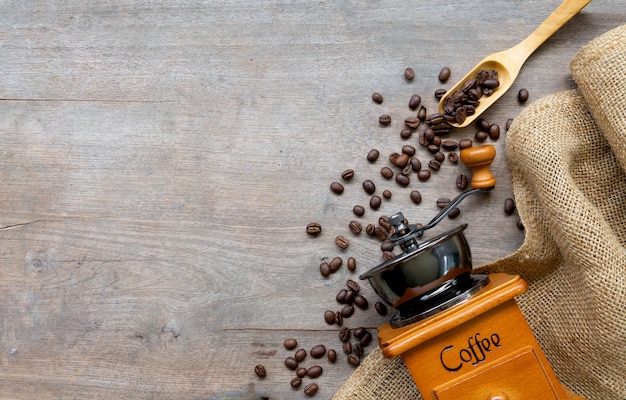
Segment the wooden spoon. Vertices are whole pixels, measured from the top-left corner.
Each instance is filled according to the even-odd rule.
[[[592,0],[564,0],[560,5],[539,27],[524,40],[510,49],[492,54],[486,57],[441,98],[439,104],[439,112],[444,115],[444,104],[447,98],[459,90],[469,79],[474,79],[480,70],[496,70],[498,73],[499,85],[490,96],[481,96],[479,105],[475,107],[475,114],[466,117],[462,123],[449,122],[454,127],[460,128],[467,126],[504,94],[512,85],[522,66],[530,55],[542,44],[561,27],[588,4]]]

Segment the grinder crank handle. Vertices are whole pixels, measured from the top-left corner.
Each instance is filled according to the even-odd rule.
[[[489,168],[495,157],[496,153],[495,147],[491,145],[482,145],[463,149],[460,153],[460,158],[463,163],[472,170],[471,190],[465,191],[459,195],[448,204],[426,225],[417,227],[417,231],[422,232],[433,227],[437,224],[454,208],[465,198],[475,193],[489,191],[495,187],[496,181]]]

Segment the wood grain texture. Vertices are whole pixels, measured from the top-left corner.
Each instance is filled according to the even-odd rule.
[[[359,184],[368,177],[395,194],[378,212],[367,210],[363,223],[401,210],[414,222],[427,222],[437,213],[436,198],[458,194],[453,181],[464,168],[447,164],[427,182],[410,184],[422,192],[424,204],[413,206],[406,190],[379,177],[388,154],[417,139],[401,140],[399,134],[411,94],[419,93],[428,107],[435,110],[434,90],[444,86],[436,78],[444,64],[452,69],[450,84],[487,54],[510,47],[525,37],[558,5],[559,1],[424,2],[242,1],[209,2],[69,1],[37,2],[3,1],[0,16],[0,195],[0,398],[13,399],[148,399],[291,399],[305,396],[288,385],[294,374],[281,364],[289,353],[281,346],[285,337],[297,337],[304,349],[320,343],[340,350],[336,327],[324,324],[323,311],[339,307],[333,298],[348,277],[354,277],[381,262],[378,243],[364,236],[352,237],[349,249],[339,252],[332,239],[347,233],[353,205],[369,201]],[[567,65],[585,43],[626,21],[621,0],[593,2],[529,58],[513,88],[484,117],[502,125],[524,108],[514,99],[519,88],[528,88],[532,99],[575,87]],[[513,196],[502,137],[494,144],[499,152],[492,169],[499,185],[489,195],[465,200],[459,220],[442,222],[440,231],[465,221],[476,266],[515,252],[524,236],[502,211],[504,199]],[[335,366],[324,360],[318,398],[330,398],[352,372],[342,355]],[[337,255],[357,257],[358,271],[350,274],[345,267],[325,280],[318,273],[320,260]],[[358,311],[346,324],[374,328],[385,321],[373,311]],[[357,172],[341,196],[332,195],[327,186],[349,167]],[[323,235],[314,239],[306,236],[304,226],[313,220],[322,223]],[[375,146],[383,154],[378,162],[370,165],[364,157]],[[380,128],[376,119],[385,112],[394,118],[390,127]],[[259,362],[267,367],[268,377],[259,380],[252,371]],[[417,73],[412,83],[404,80],[401,72],[410,65]],[[380,106],[369,99],[378,90],[386,99]],[[364,295],[373,303],[377,297],[364,281]],[[453,134],[455,138],[474,136],[470,128]]]

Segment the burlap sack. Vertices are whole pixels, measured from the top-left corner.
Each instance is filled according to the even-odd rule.
[[[520,217],[526,229],[525,242],[513,255],[477,269],[481,271],[519,274],[529,282],[530,290],[518,298],[518,303],[561,382],[574,392],[589,399],[626,400],[626,219],[626,24],[597,38],[578,52],[570,66],[577,89],[548,96],[529,105],[514,121],[506,139],[506,151],[512,172],[514,192]],[[335,400],[352,399],[422,399],[400,356],[392,360],[385,359],[377,348],[366,359],[334,397]]]

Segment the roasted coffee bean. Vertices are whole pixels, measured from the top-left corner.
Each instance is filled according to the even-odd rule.
[[[409,161],[410,165],[412,166],[412,170],[415,171],[419,171],[421,168],[421,163],[419,159],[415,158],[411,158]]]
[[[339,338],[341,342],[346,342],[350,340],[351,332],[349,328],[345,327],[343,327],[339,332]]]
[[[307,234],[311,235],[312,236],[316,236],[320,234],[322,230],[322,225],[316,222],[312,222],[312,223],[307,224],[306,230]]]
[[[375,305],[375,309],[378,314],[382,316],[386,316],[388,312],[387,308],[385,304],[381,302],[376,302]]]
[[[499,82],[497,79],[493,79],[489,78],[484,80],[482,85],[487,88],[490,89],[494,89],[498,87],[499,87]],[[484,93],[485,93],[484,89],[483,92]]]
[[[427,130],[424,130],[420,132],[418,138],[418,143],[423,147],[427,147],[430,143],[428,139],[426,134]],[[434,131],[433,134],[434,136]]]
[[[490,124],[488,121],[483,118],[478,118],[476,121],[476,125],[478,129],[478,130],[487,131],[488,131]]]
[[[389,161],[393,164],[395,165],[397,159],[400,155],[400,154],[396,152],[392,152],[388,157]]]
[[[382,204],[382,200],[380,196],[376,195],[372,195],[370,199],[370,208],[374,209],[378,209],[381,205]]]
[[[379,226],[375,228],[375,234],[378,239],[382,241],[383,240],[387,239],[388,235],[388,231],[384,228]]]
[[[329,349],[327,353],[327,357],[329,362],[331,363],[335,363],[337,358],[337,354],[335,350],[333,349]]]
[[[461,174],[457,176],[456,183],[457,188],[461,190],[465,190],[468,186],[469,185],[469,181],[467,176],[463,174]]]
[[[356,259],[353,257],[349,257],[347,261],[347,266],[348,270],[353,271],[356,269]]]
[[[288,350],[292,350],[296,348],[298,343],[296,339],[294,338],[287,338],[289,339],[285,339],[283,343],[284,347]]]
[[[365,310],[368,308],[369,304],[367,300],[364,296],[357,294],[354,299],[354,304],[358,307],[363,310]]]
[[[365,212],[365,211],[364,207],[360,205],[355,205],[353,208],[353,213],[358,216],[363,216]]]
[[[335,314],[335,321],[336,325],[341,326],[343,325],[343,316],[340,311],[337,311]]]
[[[342,289],[337,293],[336,297],[336,301],[343,304],[344,302],[345,304],[345,298],[347,293],[347,289]]]
[[[442,88],[441,89],[437,89],[434,94],[436,99],[439,100],[446,94],[447,90]]]
[[[359,327],[355,328],[353,333],[356,338],[360,339],[364,336],[367,331],[364,327]]]
[[[456,152],[452,151],[448,153],[448,159],[451,163],[456,164],[457,164],[459,160],[459,156]]]
[[[441,167],[441,165],[437,160],[433,159],[431,160],[430,160],[428,165],[430,169],[434,171],[438,171]]]
[[[345,305],[341,310],[341,314],[344,318],[348,318],[352,316],[354,312],[355,311],[353,306],[348,304],[349,305]],[[355,301],[356,299],[359,296],[355,296]]]
[[[419,106],[421,102],[421,96],[415,94],[413,95],[412,95],[409,101],[409,108],[413,110],[417,109]]]
[[[376,149],[371,149],[368,153],[366,159],[370,162],[374,162],[378,159],[379,155],[379,151]]]
[[[303,367],[301,367],[297,369],[296,372],[297,377],[302,378],[306,376],[307,374],[307,369]]]
[[[412,129],[416,129],[419,125],[421,121],[416,117],[407,117],[404,122],[405,126]]]
[[[371,342],[372,338],[372,335],[368,332],[366,332],[363,337],[359,339],[360,343],[364,346],[366,346]]]
[[[404,77],[408,80],[413,80],[415,76],[415,73],[413,69],[409,67],[404,70]]]
[[[425,181],[429,179],[431,175],[430,171],[425,169],[420,169],[417,174],[419,180],[421,181]]]
[[[364,349],[363,345],[359,342],[357,342],[352,345],[353,352],[356,356],[361,357],[364,355]]]
[[[460,209],[456,207],[449,211],[448,215],[448,218],[453,219],[457,218],[460,214]]]
[[[391,224],[389,221],[389,217],[385,215],[381,215],[378,220],[378,225],[382,227],[387,231],[391,230]]]
[[[298,366],[298,361],[293,357],[287,357],[284,361],[285,366],[290,369],[295,371]]]
[[[325,355],[326,351],[326,349],[324,345],[320,344],[321,345],[317,345],[310,349],[309,353],[312,357],[317,359],[320,358]]]
[[[404,145],[402,148],[402,153],[407,155],[410,157],[414,156],[416,152],[416,148],[414,146],[408,145]]]
[[[354,172],[352,169],[348,169],[344,171],[343,171],[341,175],[342,179],[346,181],[347,181],[351,180],[354,176]]]
[[[408,139],[412,136],[413,130],[409,129],[410,128],[404,128],[400,133],[401,138],[404,139]]]
[[[410,197],[414,204],[420,204],[422,201],[422,197],[420,192],[416,190],[412,191],[411,190]]]
[[[451,74],[451,72],[449,68],[448,67],[444,67],[440,70],[438,78],[440,82],[445,83],[449,78]]]
[[[371,236],[374,235],[375,235],[375,228],[376,228],[374,224],[368,224],[366,227],[366,233]]]
[[[450,151],[455,150],[458,148],[458,144],[456,141],[450,140],[444,140],[446,141],[442,141],[442,145],[441,146],[446,150]]]
[[[431,144],[427,146],[427,149],[429,153],[434,154],[440,151],[440,147],[438,145],[434,144]]]
[[[304,394],[308,396],[314,396],[317,392],[319,388],[318,384],[314,383],[309,383],[311,384],[306,385],[304,389]]]
[[[335,238],[335,242],[338,247],[342,249],[346,249],[348,248],[350,243],[348,239],[341,235],[339,235]]]
[[[342,349],[344,353],[349,355],[350,354],[352,353],[352,346],[351,342],[347,341],[342,343]]]
[[[445,197],[441,197],[436,200],[437,207],[441,208],[445,208],[450,202],[451,201],[450,198]]]
[[[328,264],[331,272],[335,272],[341,267],[343,262],[342,258],[337,256],[332,259],[331,260]]]
[[[525,231],[525,228],[521,220],[521,219],[517,218],[519,219],[517,220],[516,225],[518,229],[523,231],[524,229]]]
[[[370,179],[363,181],[362,186],[365,192],[369,194],[373,194],[376,190],[376,186],[375,185]]]
[[[473,146],[473,143],[471,139],[461,139],[459,142],[459,147],[461,150],[467,148],[469,148]]]
[[[386,189],[386,190],[383,191],[383,197],[387,199],[391,199],[392,197],[392,193],[391,191]]]
[[[431,143],[431,144],[436,146],[439,147],[441,146],[442,140],[440,136],[436,135],[432,138]]]
[[[301,377],[297,376],[290,381],[290,386],[293,388],[297,388],[301,386],[302,382],[302,381]]]
[[[384,167],[382,168],[381,169],[381,174],[384,178],[388,179],[392,178],[394,174],[390,167]]]
[[[417,116],[420,121],[425,121],[427,116],[427,109],[423,106],[422,105],[418,111]]]
[[[381,243],[381,251],[392,251],[394,248],[395,247],[393,243],[389,240],[386,240]]]
[[[522,88],[522,89],[519,90],[518,95],[518,101],[521,103],[523,103],[527,101],[529,97],[529,93],[527,89]]]
[[[400,154],[396,157],[395,157],[393,162],[397,167],[401,168],[405,167],[408,163],[410,159],[409,155],[402,153],[404,154]]]
[[[326,277],[330,275],[331,271],[329,264],[326,262],[322,262],[319,267],[320,273],[322,276]]]
[[[356,367],[360,365],[360,358],[354,354],[350,354],[347,358],[348,363],[353,366]]]
[[[294,356],[295,359],[299,362],[303,361],[305,359],[307,354],[306,350],[302,349],[298,349],[295,353]]]
[[[382,104],[383,100],[383,96],[378,92],[374,92],[372,95],[372,99],[375,103],[379,104]]]
[[[337,182],[332,182],[330,186],[331,191],[337,194],[339,194],[343,193],[344,189],[344,187],[341,183]]]
[[[504,204],[504,212],[508,215],[512,215],[516,208],[516,206],[515,202],[513,198],[506,198]]]
[[[379,117],[379,124],[386,126],[390,124],[391,122],[391,118],[389,115],[385,114]]]
[[[327,324],[331,325],[335,323],[335,312],[330,310],[326,310],[324,313],[324,319]]]
[[[352,233],[356,234],[360,234],[362,231],[362,224],[359,222],[355,220],[352,220],[349,224],[349,228]]]
[[[346,292],[346,295],[344,301],[347,304],[353,304],[355,293],[350,289],[349,288]]]
[[[322,375],[323,371],[322,367],[318,365],[310,367],[307,371],[307,376],[310,378],[316,378]]]
[[[390,251],[384,251],[383,253],[382,251],[382,256],[383,260],[387,261],[394,258],[395,257],[395,253]]]
[[[404,175],[408,175],[413,171],[412,166],[409,162],[402,170],[400,173]]]
[[[456,109],[454,113],[454,121],[459,124],[463,123],[467,117],[468,113],[467,112],[467,106],[461,106]]]
[[[346,281],[346,285],[347,287],[355,292],[359,292],[360,290],[360,285],[355,281],[351,279],[349,279]]]
[[[255,374],[260,378],[262,378],[266,377],[266,370],[264,366],[259,364],[260,365],[256,365],[254,369]]]
[[[507,119],[507,120],[505,124],[505,131],[507,131],[507,133],[510,128],[513,121],[513,120],[514,119],[511,118]]]
[[[434,154],[433,157],[437,162],[442,163],[445,159],[445,154],[442,153],[442,152],[438,152]]]
[[[487,132],[482,130],[478,130],[475,134],[475,139],[480,142],[481,142],[487,139],[489,135],[488,134]]]
[[[399,173],[398,172],[395,179],[398,184],[402,186],[408,186],[410,183],[410,178],[406,175]]]
[[[500,134],[500,128],[498,124],[491,124],[489,128],[488,133],[489,137],[493,140],[497,140],[499,138]]]

